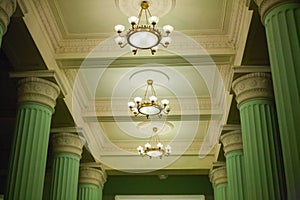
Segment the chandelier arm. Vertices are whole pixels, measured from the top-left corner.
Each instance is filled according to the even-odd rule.
[[[150,11],[148,9],[144,9],[145,11],[144,10],[145,14],[146,26],[148,27],[149,26],[148,19],[147,11]],[[150,16],[151,16],[151,15],[150,14]]]
[[[141,19],[143,9],[142,7],[138,15],[138,19],[139,19],[137,24],[137,28],[139,26]]]
[[[145,101],[148,93],[149,85],[147,85],[146,90],[144,96],[143,100],[144,99]]]
[[[151,85],[151,89],[152,95],[156,96],[156,92],[153,86],[154,85]]]

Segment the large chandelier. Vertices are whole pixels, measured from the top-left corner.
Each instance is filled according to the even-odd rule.
[[[149,79],[148,81],[147,79],[147,85],[145,93],[143,98],[139,97],[134,97],[134,102],[132,101],[128,102],[128,106],[131,112],[136,116],[140,114],[145,115],[148,119],[148,117],[153,115],[157,115],[160,117],[164,114],[168,114],[170,111],[169,102],[167,99],[163,99],[160,103],[157,101],[158,97],[157,99],[156,93],[153,86],[153,80]],[[149,91],[150,88],[150,93]]]
[[[137,17],[136,16],[132,16],[128,18],[129,23],[131,24],[131,28],[123,34],[125,27],[122,25],[115,25],[115,31],[119,34],[115,39],[116,43],[122,48],[128,44],[129,44],[134,55],[136,54],[138,49],[144,50],[149,49],[153,55],[157,50],[160,43],[163,47],[167,47],[170,43],[172,39],[168,36],[174,29],[172,26],[168,25],[163,26],[163,31],[157,30],[156,25],[160,19],[156,16],[152,16],[149,10],[149,5],[148,1],[141,1],[141,9]],[[145,24],[141,24],[141,20],[144,12],[145,18]]]
[[[169,145],[168,144],[165,148],[164,146],[160,141],[159,137],[157,133],[157,127],[154,127],[152,136],[150,138],[149,142],[144,145],[144,147],[141,146],[137,147],[137,149],[140,155],[143,156],[148,156],[149,158],[156,157],[163,158],[161,157],[166,156],[170,155],[171,151],[171,146]]]

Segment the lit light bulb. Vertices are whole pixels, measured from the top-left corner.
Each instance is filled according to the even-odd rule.
[[[125,26],[119,24],[114,27],[114,28],[117,33],[121,33],[125,30]]]
[[[164,27],[163,25],[163,29],[166,34],[171,34],[169,33],[173,32],[174,29],[173,26],[169,25],[165,25]]]
[[[156,96],[150,96],[149,99],[152,103],[155,102],[156,102],[157,98]]]
[[[141,97],[135,97],[134,100],[137,104],[141,103],[142,99]]]
[[[132,102],[128,102],[128,106],[130,109],[134,107],[135,105],[135,103],[131,101]]]
[[[164,106],[165,108],[169,103],[170,102],[166,99],[162,99],[164,100],[161,100],[161,102]]]
[[[139,20],[136,16],[132,16],[128,18],[128,20],[131,25],[135,25],[138,24]]]

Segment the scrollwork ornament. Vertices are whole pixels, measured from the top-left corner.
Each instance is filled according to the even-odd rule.
[[[251,73],[238,78],[233,82],[232,87],[233,90],[236,95],[236,99],[238,104],[250,99],[268,99],[273,100],[273,90],[271,78],[270,74],[264,73]]]
[[[33,77],[30,77],[19,80],[18,85],[18,101],[19,103],[26,102],[35,102],[43,104],[49,106],[54,112],[54,108],[56,104],[56,100],[59,95],[60,91],[59,87],[56,84],[46,80],[39,78]]]
[[[226,184],[227,182],[227,176],[226,167],[224,166],[220,167],[214,169],[210,172],[210,176],[211,182],[212,182],[214,186],[216,186],[220,184]]]
[[[242,136],[241,131],[242,130],[234,130],[236,131],[231,131],[226,133],[222,135],[220,139],[222,143],[224,147],[225,156],[226,155],[231,152],[236,151],[243,150]]]
[[[17,6],[16,0],[0,0],[0,23],[3,29],[3,34],[6,33],[7,29],[7,27],[10,21],[10,17],[12,16],[16,9],[16,4]]]
[[[54,155],[56,153],[69,153],[74,154],[78,156],[81,156],[82,150],[83,144],[84,146],[84,142],[77,134],[67,133],[56,133],[52,135],[53,151]]]
[[[103,186],[106,181],[106,179],[102,171],[101,170],[89,167],[80,167],[79,178],[79,183],[84,184],[92,184],[97,186],[98,187],[103,187]]]

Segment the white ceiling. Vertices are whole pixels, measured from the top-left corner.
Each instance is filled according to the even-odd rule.
[[[112,28],[117,24],[128,25],[127,15],[137,15],[138,11],[131,14],[133,8],[141,1],[137,0],[89,0],[85,1],[77,0],[59,0],[33,1],[23,2],[25,13],[24,19],[49,69],[56,71],[65,91],[65,101],[77,124],[85,130],[81,133],[86,139],[88,148],[94,157],[108,169],[114,168],[119,170],[136,172],[158,169],[183,170],[198,169],[208,170],[216,159],[220,147],[216,145],[220,131],[220,127],[226,118],[231,99],[228,90],[231,77],[231,67],[240,62],[248,31],[251,14],[243,0],[167,0],[161,1],[151,0],[154,9],[151,14],[161,14],[159,25],[171,24],[176,30],[171,36],[173,41],[167,49],[160,48],[155,56],[151,56],[149,51],[140,51],[135,57],[130,53],[128,47],[121,49],[114,43],[115,34]],[[143,96],[146,86],[146,79],[153,79],[158,98],[168,98],[172,109],[168,118],[148,120],[144,117],[132,117],[127,108],[127,102],[135,96]],[[136,154],[136,147],[145,143],[147,137],[154,126],[158,127],[161,140],[172,145],[174,153],[169,157],[160,160],[141,158]],[[165,10],[163,5],[168,5]]]

